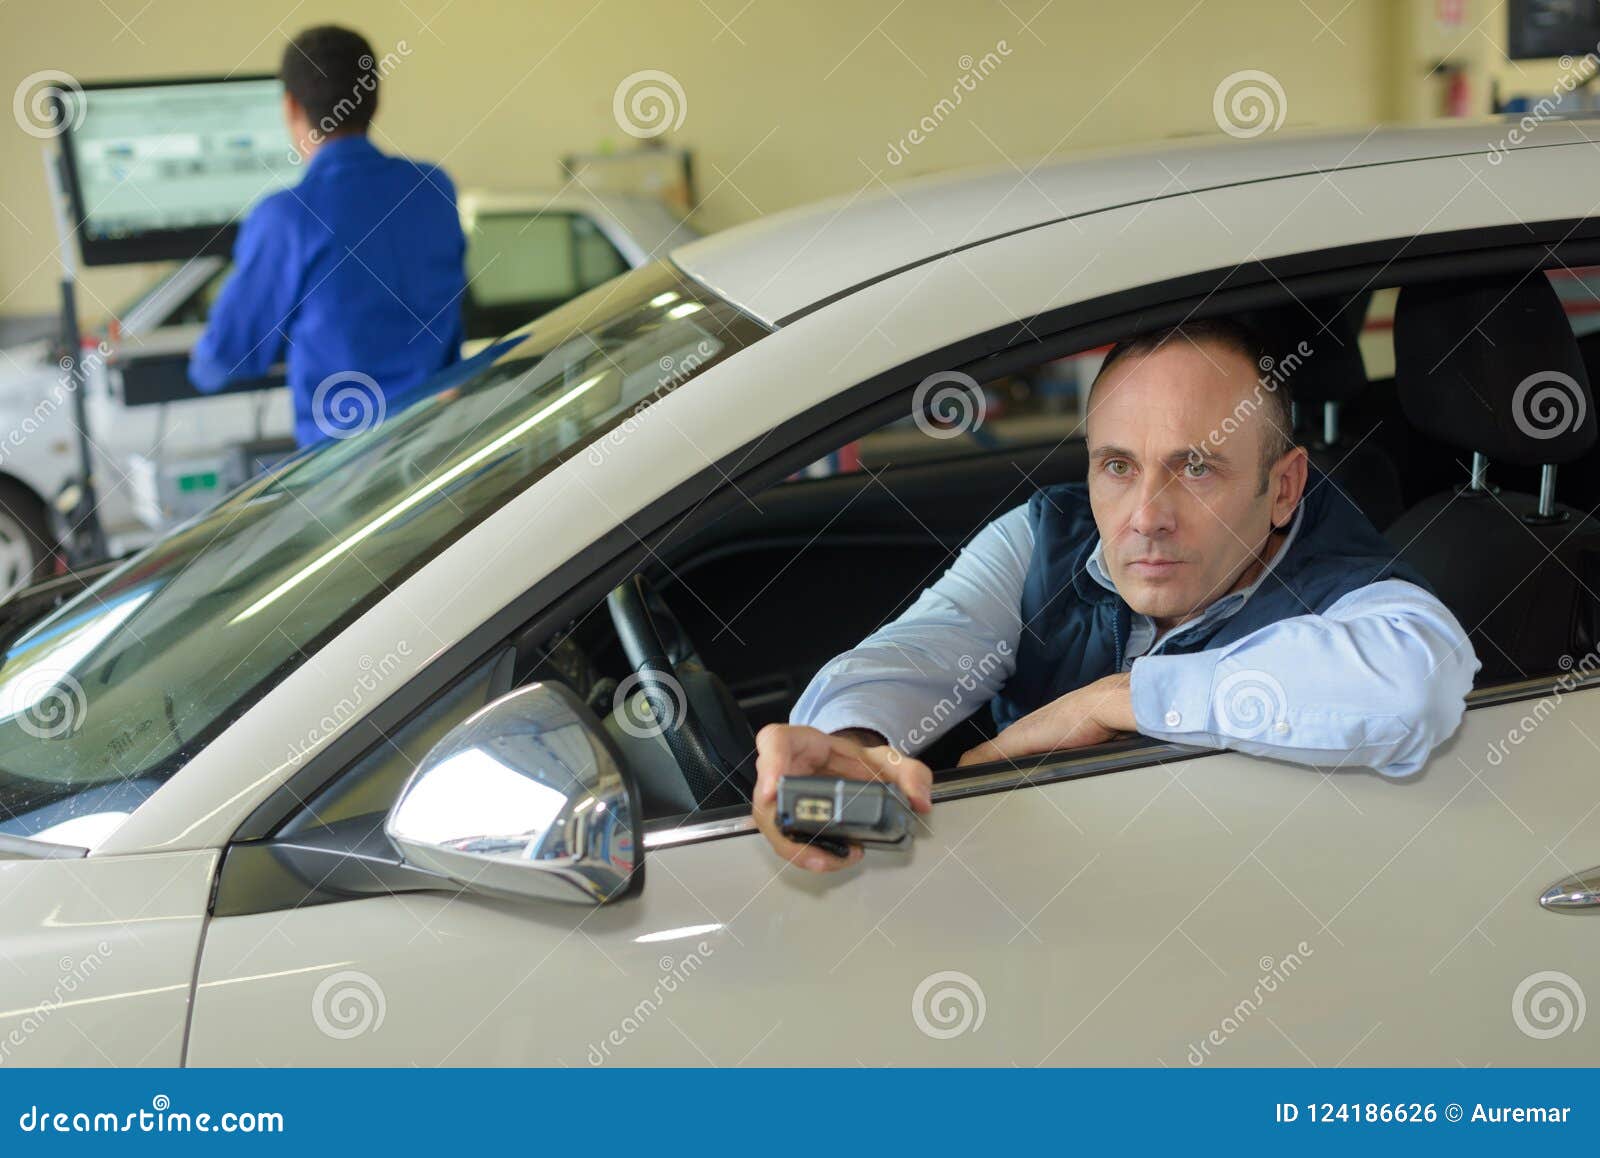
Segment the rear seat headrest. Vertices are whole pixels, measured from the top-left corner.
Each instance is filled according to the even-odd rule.
[[[1587,371],[1560,300],[1543,271],[1526,275],[1408,287],[1401,290],[1395,316],[1395,381],[1404,415],[1417,429],[1456,448],[1480,452],[1493,461],[1522,465],[1559,464],[1581,457],[1596,442],[1596,417]]]
[[[1308,298],[1284,306],[1246,312],[1241,319],[1256,333],[1279,372],[1289,381],[1297,402],[1310,405],[1349,401],[1369,384],[1359,347],[1359,337],[1371,295],[1370,291],[1351,296]]]

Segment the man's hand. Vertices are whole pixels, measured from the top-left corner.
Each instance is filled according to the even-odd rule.
[[[1101,743],[1114,738],[1118,733],[1137,731],[1132,708],[1130,675],[1115,674],[1086,685],[1021,718],[1005,729],[995,738],[969,750],[958,761],[963,766]]]
[[[847,857],[837,857],[815,846],[790,840],[777,829],[776,804],[779,778],[788,775],[835,776],[865,781],[884,780],[899,787],[916,813],[930,812],[932,773],[924,763],[901,753],[886,744],[863,744],[858,733],[829,734],[807,726],[768,724],[757,735],[757,776],[752,809],[754,820],[780,856],[801,867],[816,872],[834,871],[857,862],[864,855],[861,845],[853,845]]]

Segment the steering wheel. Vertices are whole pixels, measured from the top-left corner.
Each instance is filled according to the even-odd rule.
[[[634,574],[610,592],[607,599],[608,610],[627,659],[636,674],[629,682],[637,682],[652,713],[651,730],[659,731],[701,809],[748,803],[754,783],[754,734],[725,683],[706,669],[689,637],[652,584],[641,574]]]

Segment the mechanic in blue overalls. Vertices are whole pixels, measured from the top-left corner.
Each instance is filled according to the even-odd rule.
[[[349,29],[323,25],[303,31],[290,42],[283,56],[284,109],[296,153],[308,163],[301,182],[262,199],[243,222],[234,248],[234,269],[211,312],[207,329],[190,356],[189,379],[201,392],[216,392],[231,382],[261,378],[277,363],[286,361],[297,442],[302,446],[350,436],[379,423],[433,374],[457,360],[463,336],[464,244],[452,181],[438,166],[384,154],[366,136],[377,105],[380,68],[366,39]]]

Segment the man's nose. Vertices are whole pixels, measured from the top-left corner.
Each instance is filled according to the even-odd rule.
[[[1136,503],[1130,523],[1131,529],[1145,537],[1153,538],[1172,533],[1175,528],[1175,505],[1171,479],[1161,472],[1147,472],[1141,481]]]

